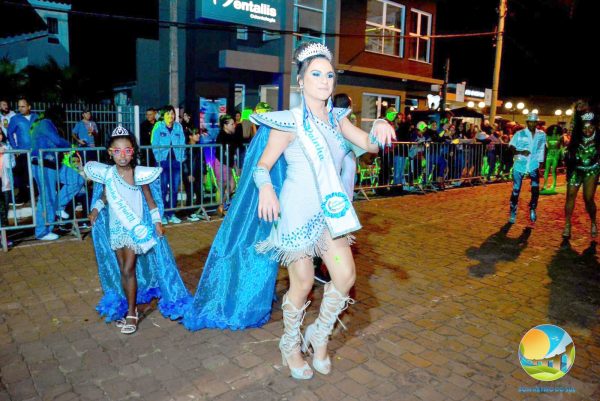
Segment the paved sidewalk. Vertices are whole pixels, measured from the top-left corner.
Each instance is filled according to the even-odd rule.
[[[570,247],[561,247],[563,194],[540,198],[538,227],[527,231],[525,224],[528,183],[524,188],[518,222],[511,228],[506,225],[510,184],[454,190],[441,193],[359,202],[357,208],[364,229],[359,232],[355,249],[358,277],[353,295],[357,301],[342,318],[350,331],[336,329],[331,344],[333,371],[329,376],[317,375],[311,381],[294,381],[281,363],[276,342],[283,329],[278,302],[270,322],[262,328],[240,332],[209,330],[191,333],[178,324],[164,319],[156,310],[141,322],[138,333],[126,337],[97,317],[94,308],[101,295],[91,239],[21,247],[0,255],[0,401],[9,400],[283,400],[423,400],[600,400],[600,264],[588,237],[589,224],[580,198]],[[545,323],[558,324],[573,336],[576,349],[575,365],[566,376],[555,382],[536,382],[522,370],[516,354],[521,337],[533,326]],[[194,290],[219,222],[169,226],[167,233],[188,287]],[[574,394],[524,394],[519,387],[574,387]],[[323,287],[316,286],[306,322],[312,322],[318,312]],[[280,298],[287,285],[287,271],[281,270],[276,290]]]

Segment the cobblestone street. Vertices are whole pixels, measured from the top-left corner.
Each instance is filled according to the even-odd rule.
[[[529,196],[529,182],[524,185],[517,224],[506,226],[510,183],[433,193],[356,202],[356,206],[363,228],[358,234],[354,249],[359,276],[352,296],[357,300],[342,317],[349,331],[336,327],[330,346],[334,370],[327,376],[318,374],[310,381],[294,381],[282,365],[277,345],[282,329],[280,302],[274,305],[271,321],[262,328],[239,332],[208,330],[190,333],[179,324],[163,318],[157,310],[148,313],[133,336],[126,336],[99,318],[94,309],[101,295],[91,238],[25,245],[0,254],[0,357],[1,375],[0,400],[142,400],[146,401],[191,400],[387,400],[427,401],[450,400],[600,400],[600,267],[594,243],[590,243],[588,218],[582,200],[578,200],[571,244],[561,246],[564,194],[540,197],[537,227],[527,229],[526,207]],[[539,382],[528,376],[519,364],[518,347],[522,336],[534,326],[546,323],[558,324],[572,336],[577,351],[574,365],[566,376],[554,382]],[[194,291],[219,222],[168,225],[167,234],[188,288]],[[574,387],[575,393],[532,394],[519,392],[521,387]],[[311,323],[317,315],[323,286],[315,286],[305,323]],[[279,300],[287,287],[287,273],[282,268],[277,285]]]

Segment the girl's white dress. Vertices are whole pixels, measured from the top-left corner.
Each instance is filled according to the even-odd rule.
[[[126,247],[134,250],[137,255],[143,253],[139,247],[132,238],[130,234],[125,228],[110,207],[108,210],[109,220],[109,233],[111,249],[115,250]],[[138,218],[143,219],[143,192],[141,186],[128,184],[118,173],[117,175],[116,188],[119,195],[128,205]],[[116,165],[110,168],[116,168]]]

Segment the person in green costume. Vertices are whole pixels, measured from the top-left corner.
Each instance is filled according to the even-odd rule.
[[[562,234],[564,238],[571,238],[571,220],[575,204],[575,200],[580,187],[583,186],[583,195],[586,209],[591,221],[590,233],[592,238],[597,237],[596,206],[594,198],[600,171],[600,135],[596,135],[597,123],[597,118],[595,113],[587,110],[584,105],[578,104],[573,123],[572,137],[567,150],[567,196],[565,206],[565,226]]]
[[[541,191],[546,191],[548,184],[548,176],[551,170],[553,179],[550,191],[554,192],[556,187],[557,177],[557,167],[560,161],[564,145],[562,139],[563,129],[558,125],[552,125],[547,130],[547,151],[544,175],[544,184]]]

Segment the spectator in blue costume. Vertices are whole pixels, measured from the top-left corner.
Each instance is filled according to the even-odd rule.
[[[31,126],[32,154],[32,172],[39,192],[36,211],[36,218],[35,237],[40,240],[55,240],[60,237],[53,232],[58,206],[58,194],[57,183],[59,170],[57,157],[62,153],[50,151],[40,153],[40,150],[60,148],[70,148],[70,143],[60,135],[58,127],[62,126],[64,110],[57,106],[51,106],[45,113],[40,115]]]
[[[70,215],[66,211],[67,206],[79,195],[83,195],[85,198],[85,192],[83,189],[85,182],[85,175],[83,172],[83,166],[80,154],[74,150],[64,155],[59,172],[59,181],[62,185],[58,195],[58,207],[56,215],[61,219],[69,219]]]
[[[32,150],[31,131],[31,124],[38,118],[37,114],[31,112],[31,106],[27,98],[22,97],[18,99],[18,114],[11,118],[7,130],[8,141],[13,150]],[[30,201],[29,177],[28,160],[26,153],[18,153],[14,155],[16,164],[14,171],[14,185],[17,192],[16,204],[21,204]]]
[[[162,109],[162,120],[156,123],[153,128],[151,140],[152,149],[157,165],[162,168],[161,180],[161,189],[164,199],[165,208],[175,208],[177,204],[177,197],[179,185],[180,185],[182,164],[186,158],[185,147],[173,147],[171,146],[185,145],[186,139],[182,125],[175,120],[175,110],[173,106],[169,105]],[[172,223],[177,224],[182,223],[180,219],[176,217],[173,211],[166,211],[162,222],[163,224]]]
[[[228,213],[213,243],[192,306],[183,319],[184,326],[193,330],[210,327],[236,329],[261,326],[268,321],[274,296],[278,264],[288,267],[290,286],[282,301],[284,332],[279,343],[283,364],[289,366],[292,377],[299,379],[310,379],[314,372],[301,355],[301,346],[305,352],[311,347],[314,351],[312,367],[323,375],[331,371],[331,362],[327,354],[327,343],[337,318],[352,302],[348,294],[355,281],[355,267],[350,245],[353,240],[351,233],[362,228],[340,177],[343,158],[349,152],[346,140],[374,154],[382,147],[390,144],[395,135],[392,127],[384,120],[375,120],[370,135],[351,124],[347,117],[349,110],[333,108],[331,96],[335,85],[336,75],[330,51],[321,43],[304,43],[296,51],[294,58],[298,68],[298,80],[302,93],[302,104],[293,110],[252,115],[252,120],[261,127],[250,144],[239,184]],[[307,297],[313,286],[314,270],[312,258],[320,256],[328,266],[332,281],[325,286],[319,316],[307,329],[304,336],[305,343],[301,344],[300,327],[308,304]]]

